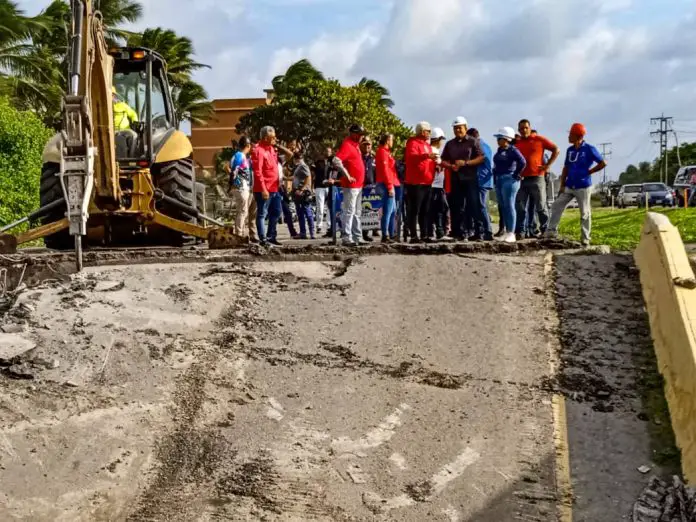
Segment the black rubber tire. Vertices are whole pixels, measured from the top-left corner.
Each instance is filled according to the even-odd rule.
[[[202,214],[206,214],[206,186],[204,183],[196,182],[195,187],[196,207],[198,211]],[[206,221],[200,219],[198,223],[199,225],[204,226]]]
[[[59,164],[55,163],[45,163],[42,167],[40,186],[40,206],[42,207],[53,202],[64,198],[58,175],[60,168]],[[61,250],[74,249],[74,239],[67,230],[62,231],[44,238],[44,241],[47,248]],[[49,224],[60,220],[65,217],[66,208],[62,207],[53,211],[41,218],[41,224]]]
[[[195,184],[195,176],[193,166],[193,161],[190,157],[170,162],[158,166],[154,181],[157,187],[162,190],[164,194],[184,204],[192,207],[196,207]],[[177,207],[164,202],[158,202],[158,209],[164,214],[177,219],[188,222],[195,222],[195,218]]]

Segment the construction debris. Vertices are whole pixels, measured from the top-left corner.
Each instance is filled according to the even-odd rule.
[[[678,476],[674,476],[670,485],[656,477],[651,478],[649,484],[635,504],[633,510],[633,522],[696,522],[696,490],[685,485]]]

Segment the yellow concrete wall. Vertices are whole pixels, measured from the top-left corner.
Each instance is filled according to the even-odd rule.
[[[635,259],[640,272],[640,278],[652,333],[659,369],[665,380],[665,390],[677,443],[682,453],[682,467],[685,478],[691,484],[696,484],[696,290],[678,282],[693,280],[694,274],[679,233],[666,216],[648,212],[639,245],[635,252]]]

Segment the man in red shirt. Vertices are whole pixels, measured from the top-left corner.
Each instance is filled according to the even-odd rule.
[[[435,160],[437,156],[433,151],[430,143],[431,127],[428,122],[421,122],[416,125],[416,131],[414,136],[408,139],[405,149],[405,158],[406,170],[405,175],[407,220],[411,243],[421,243],[428,240],[428,227],[430,195],[435,172]],[[420,238],[417,232],[420,227]]]
[[[517,239],[523,239],[523,233],[524,225],[527,220],[527,208],[535,209],[539,217],[541,233],[545,233],[549,219],[546,200],[546,174],[559,155],[560,150],[555,143],[540,135],[532,132],[532,127],[529,120],[523,119],[517,124],[520,137],[514,144],[524,157],[527,163],[525,170],[521,174],[522,180],[516,201],[516,231]],[[550,151],[551,155],[547,163],[544,160],[545,151]]]
[[[266,126],[261,129],[259,142],[254,148],[252,152],[253,184],[254,197],[257,205],[257,211],[256,222],[259,242],[262,246],[266,246],[270,243],[276,245],[280,244],[276,238],[277,223],[282,211],[282,200],[279,191],[279,183],[280,179],[278,157],[275,147],[276,135],[273,127]],[[268,216],[268,236],[265,230],[265,221]]]
[[[362,125],[354,124],[349,128],[349,135],[342,144],[333,161],[333,166],[342,174],[341,183],[343,198],[341,210],[342,228],[343,228],[342,241],[345,246],[357,246],[362,241],[361,213],[362,207],[362,194],[365,178],[365,166],[360,148],[360,140],[366,133]]]

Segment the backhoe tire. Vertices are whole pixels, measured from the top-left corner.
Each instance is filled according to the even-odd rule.
[[[198,211],[202,214],[206,214],[206,186],[204,183],[196,182],[195,185],[196,207]],[[199,225],[203,226],[205,223],[203,219],[199,220]]]
[[[193,168],[193,159],[187,158],[162,164],[159,168],[154,180],[157,187],[163,191],[165,195],[178,201],[188,206],[195,208],[196,204],[195,191],[195,176]],[[158,208],[162,213],[173,218],[188,222],[195,222],[195,218],[181,209],[166,202],[159,202]]]
[[[42,207],[56,201],[64,198],[64,196],[58,175],[60,168],[59,164],[55,163],[45,163],[42,168],[40,186],[40,206]],[[44,238],[44,241],[47,248],[61,250],[68,250],[74,248],[74,239],[69,233],[67,229]],[[45,225],[51,223],[61,220],[65,217],[66,207],[62,207],[53,211],[41,218],[41,223]]]

